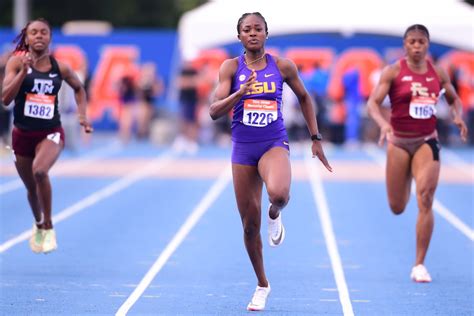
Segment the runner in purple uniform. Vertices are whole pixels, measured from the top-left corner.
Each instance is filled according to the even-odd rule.
[[[232,134],[233,149],[232,154],[232,169],[235,194],[244,232],[244,242],[259,283],[251,301],[247,306],[248,310],[263,310],[270,291],[270,285],[265,274],[263,261],[262,244],[260,233],[261,221],[261,205],[263,182],[269,195],[268,226],[269,242],[271,246],[278,246],[283,242],[285,232],[281,219],[281,210],[288,204],[291,178],[288,137],[284,125],[281,109],[281,98],[283,81],[287,83],[299,99],[312,141],[311,149],[313,157],[317,156],[328,170],[332,171],[323,151],[312,99],[306,90],[298,74],[295,64],[290,60],[265,54],[264,46],[268,33],[267,23],[260,13],[244,13],[237,23],[238,37],[245,49],[245,53],[241,56],[224,61],[220,68],[218,85],[209,111],[212,118],[216,119],[233,110]]]

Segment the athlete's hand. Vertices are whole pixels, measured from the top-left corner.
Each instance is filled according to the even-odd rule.
[[[312,156],[313,158],[318,157],[320,161],[321,161],[328,171],[332,172],[332,168],[326,158],[323,150],[322,145],[320,141],[312,141],[312,149],[311,147],[312,152]]]
[[[457,117],[453,118],[453,123],[458,127],[460,131],[460,135],[463,142],[467,142],[468,129],[465,123],[461,117],[459,116],[455,116]]]
[[[80,115],[79,118],[79,124],[84,127],[84,131],[87,133],[92,133],[94,130],[90,122],[88,122],[87,118],[84,116]]]
[[[22,70],[23,70],[26,72],[33,64],[33,59],[30,53],[28,52],[22,56],[21,57]]]
[[[257,77],[255,70],[252,69],[252,73],[251,74],[245,83],[241,85],[240,90],[241,94],[244,95],[251,90],[251,89],[253,85],[256,81],[256,77]]]
[[[378,143],[379,146],[383,146],[384,144],[384,142],[387,138],[388,134],[392,134],[393,133],[391,125],[388,123],[381,127],[379,140]]]

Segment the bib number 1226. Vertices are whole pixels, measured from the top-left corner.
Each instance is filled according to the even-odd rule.
[[[277,108],[277,102],[273,100],[264,100],[252,99],[248,99],[244,101],[244,105],[243,122],[246,125],[256,127],[264,127],[268,125],[277,119],[278,115]]]

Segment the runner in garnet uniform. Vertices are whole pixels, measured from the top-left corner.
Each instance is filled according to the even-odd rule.
[[[64,146],[64,132],[61,126],[57,95],[63,79],[74,89],[79,115],[79,122],[84,128],[85,132],[89,133],[93,130],[86,117],[86,98],[85,91],[80,81],[71,69],[64,64],[57,62],[49,53],[49,47],[51,39],[51,29],[49,23],[43,19],[37,19],[28,23],[17,38],[17,45],[13,55],[7,62],[3,85],[2,98],[3,104],[8,104],[15,99],[14,114],[14,127],[12,133],[12,145],[15,158],[15,166],[27,190],[27,196],[36,222],[33,226],[33,232],[30,241],[30,246],[33,251],[47,253],[57,248],[56,238],[52,222],[52,192],[48,172],[57,159]]]
[[[270,286],[265,274],[263,262],[262,243],[260,234],[262,189],[264,182],[269,196],[270,204],[268,219],[269,234],[268,239],[271,246],[276,246],[282,243],[285,233],[281,220],[280,210],[288,204],[291,176],[288,138],[283,122],[281,110],[281,96],[283,82],[286,82],[298,98],[311,136],[313,157],[317,156],[328,170],[332,170],[324,154],[315,116],[312,99],[301,82],[295,64],[287,59],[272,56],[265,53],[264,45],[268,32],[266,21],[260,13],[245,13],[239,20],[237,26],[238,36],[245,49],[244,55],[224,61],[220,69],[219,80],[215,93],[214,100],[210,107],[210,115],[214,120],[233,110],[232,135],[233,146],[232,157],[232,169],[235,194],[244,232],[244,242],[258,281],[257,287],[251,301],[247,306],[247,310],[263,310],[270,291]]]
[[[463,141],[467,141],[467,128],[461,116],[462,105],[445,71],[433,65],[426,57],[429,45],[429,33],[426,27],[416,23],[407,29],[404,36],[404,46],[406,53],[406,58],[384,68],[379,82],[372,93],[368,101],[368,109],[371,116],[381,128],[379,144],[383,145],[384,139],[388,140],[386,172],[386,182],[389,205],[394,214],[402,214],[409,200],[412,176],[416,184],[416,196],[419,210],[416,227],[416,258],[410,277],[417,282],[430,282],[431,278],[424,264],[426,255],[432,234],[434,223],[432,208],[434,196],[438,181],[440,169],[439,153],[440,147],[438,141],[436,129],[436,104],[440,96],[444,91],[446,99],[450,106],[454,124],[460,129],[460,134]],[[385,120],[380,111],[381,103],[388,93],[391,103],[391,116],[390,123]]]

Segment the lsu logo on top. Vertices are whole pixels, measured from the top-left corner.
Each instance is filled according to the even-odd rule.
[[[272,93],[276,92],[276,83],[274,82],[259,82],[257,81],[251,86],[251,90],[246,93],[246,95],[260,94],[265,93]]]

